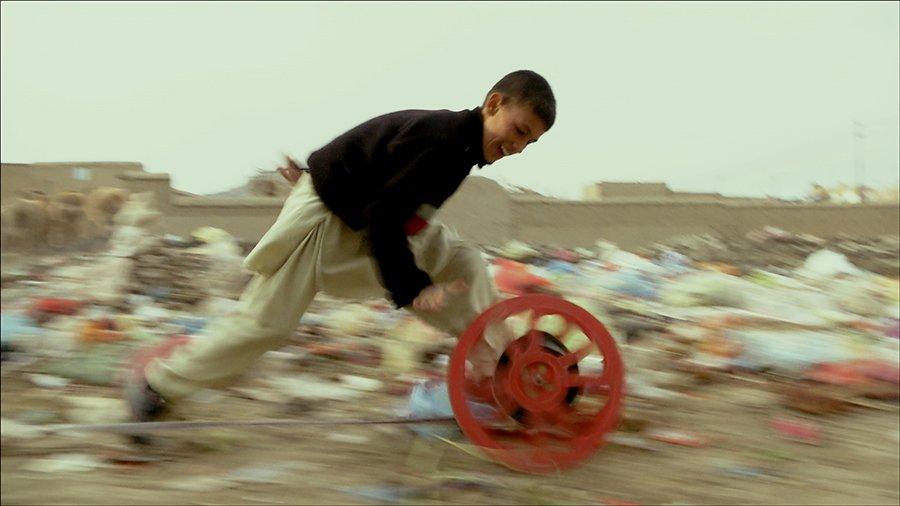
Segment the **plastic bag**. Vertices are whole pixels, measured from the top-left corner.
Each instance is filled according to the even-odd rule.
[[[870,357],[873,352],[867,342],[857,335],[801,330],[772,330],[750,329],[748,330],[726,330],[724,336],[743,345],[743,353],[735,359],[735,365],[757,370],[768,368],[785,371],[794,371],[803,369],[813,364],[828,362],[840,362]]]
[[[663,286],[659,292],[660,299],[666,305],[683,307],[690,306],[716,306],[745,307],[747,298],[762,293],[765,289],[746,280],[717,272],[702,271],[687,274],[676,280]]]
[[[495,261],[496,270],[494,275],[497,288],[502,292],[518,295],[530,292],[537,288],[548,287],[554,285],[549,279],[532,273],[527,265],[512,260],[504,259],[499,259]]]
[[[626,251],[621,250],[613,244],[602,241],[598,241],[596,246],[598,251],[598,258],[608,266],[617,269],[632,269],[658,275],[662,275],[666,272],[664,268],[647,259]]]
[[[814,280],[827,280],[842,275],[858,275],[865,272],[849,262],[845,255],[827,249],[823,249],[809,255],[802,266],[795,271],[796,275]]]
[[[677,276],[691,271],[691,261],[687,256],[672,250],[664,250],[660,255],[659,260],[659,264],[667,276]]]
[[[414,385],[409,397],[408,408],[408,418],[416,419],[453,417],[454,413],[450,402],[447,384],[441,381],[427,380],[421,380]],[[457,426],[450,426],[434,424],[411,425],[414,431],[423,436],[431,435],[445,437],[449,437],[459,433]],[[488,405],[468,400],[469,409],[476,418],[488,419],[497,415],[497,410]]]
[[[14,314],[4,314],[0,315],[0,339],[3,343],[12,342],[31,336],[40,336],[44,334],[45,330],[36,326],[33,320],[26,315],[13,313]]]
[[[658,295],[659,282],[652,276],[635,269],[628,269],[616,273],[607,279],[609,289],[617,293],[645,299],[656,300]]]

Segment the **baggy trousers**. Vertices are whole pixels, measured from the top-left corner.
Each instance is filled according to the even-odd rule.
[[[175,349],[168,358],[158,358],[147,364],[146,375],[149,385],[167,400],[181,399],[202,389],[226,386],[242,374],[265,352],[280,347],[296,328],[300,318],[318,292],[350,299],[372,299],[384,297],[386,292],[379,282],[376,265],[362,233],[348,227],[322,203],[315,191],[309,177],[305,175],[295,186],[285,203],[276,221],[244,261],[244,267],[254,273],[235,310],[207,326],[200,337]],[[478,249],[464,242],[444,225],[432,220],[427,227],[408,239],[418,267],[429,274],[436,284],[463,278],[469,289],[460,295],[449,295],[444,309],[438,312],[411,311],[427,323],[457,336],[483,311],[498,300],[499,296],[490,278],[486,263]],[[499,353],[480,343],[469,357],[477,376],[489,375]]]

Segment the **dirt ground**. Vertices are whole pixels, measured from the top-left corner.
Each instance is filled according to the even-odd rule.
[[[665,423],[710,437],[709,446],[697,448],[655,442],[648,450],[609,443],[582,466],[552,475],[529,475],[511,471],[479,455],[461,435],[448,441],[420,437],[404,426],[382,425],[197,430],[161,433],[153,449],[140,452],[118,435],[66,433],[28,439],[2,438],[2,504],[15,504],[551,504],[897,504],[900,499],[900,409],[896,402],[872,402],[847,414],[806,418],[818,425],[823,439],[819,446],[779,438],[769,427],[771,417],[785,412],[763,382],[750,378],[732,380],[703,387],[658,414]],[[245,420],[259,418],[331,419],[392,417],[405,398],[379,390],[350,401],[292,402],[247,395],[261,379],[250,377],[236,385],[250,390],[226,389],[179,405],[170,418],[192,420]],[[68,398],[79,396],[117,398],[116,388],[70,384],[62,389],[38,388],[27,380],[23,370],[4,365],[0,403],[4,419],[58,423],[71,422]],[[64,454],[81,454],[102,466],[83,470],[52,470],[43,459]],[[316,372],[367,374],[362,366],[323,360],[312,365]],[[264,363],[257,371],[271,370],[276,365]],[[95,413],[99,423],[106,415]]]

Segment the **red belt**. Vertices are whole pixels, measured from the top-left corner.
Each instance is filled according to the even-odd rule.
[[[407,221],[404,226],[407,236],[414,236],[416,235],[428,226],[428,221],[417,215],[415,215]]]

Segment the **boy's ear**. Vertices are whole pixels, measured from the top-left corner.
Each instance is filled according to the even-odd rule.
[[[501,105],[505,102],[505,97],[502,93],[495,91],[489,95],[485,103],[484,108],[488,114],[492,115],[496,113]]]

